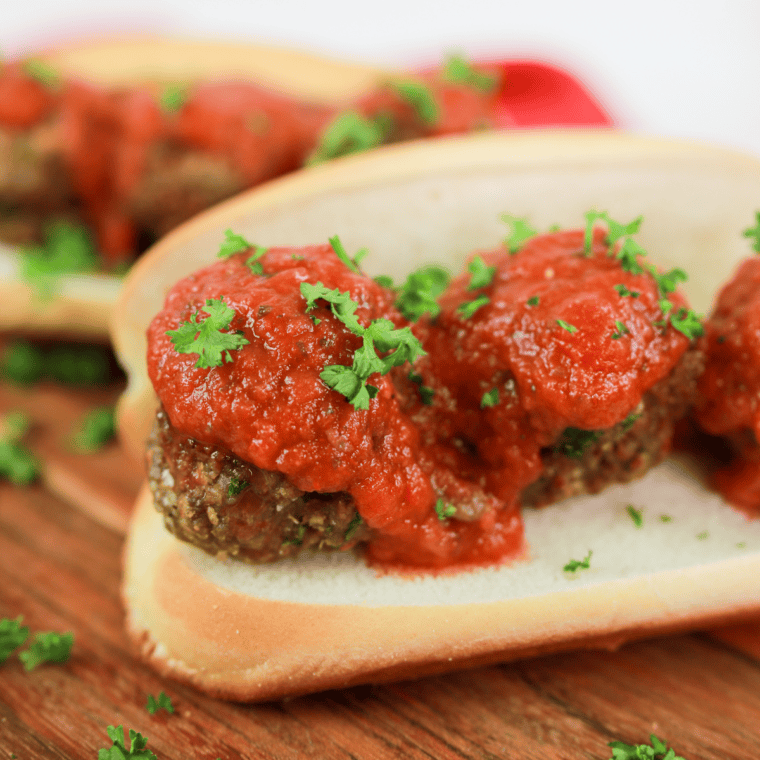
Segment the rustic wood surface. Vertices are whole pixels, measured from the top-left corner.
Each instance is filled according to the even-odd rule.
[[[120,388],[84,392],[42,384],[29,390],[0,386],[0,413],[23,408],[36,422],[27,442],[45,460],[43,481],[23,489],[0,482],[0,618],[22,616],[32,631],[74,631],[75,643],[69,663],[44,665],[27,674],[15,656],[0,668],[0,760],[97,758],[99,748],[111,746],[105,727],[118,724],[141,732],[160,760],[259,758],[455,759],[566,760],[611,758],[610,741],[646,742],[651,732],[667,740],[685,760],[760,758],[760,623],[631,644],[615,652],[584,652],[543,658],[392,685],[360,687],[265,705],[238,705],[208,699],[189,688],[161,678],[137,660],[124,634],[119,588],[122,541],[128,513],[141,477],[114,442],[95,455],[72,454],[67,446],[75,420],[86,408],[113,401]],[[163,689],[171,698],[178,712],[151,716],[146,709],[147,694],[158,695]]]

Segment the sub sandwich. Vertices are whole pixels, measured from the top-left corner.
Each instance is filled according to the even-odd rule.
[[[760,186],[758,162],[720,150],[622,136],[578,134],[453,137],[434,144],[395,147],[280,181],[189,224],[157,245],[133,270],[117,307],[112,336],[131,383],[119,410],[124,443],[140,458],[148,446],[148,484],[138,500],[126,549],[124,592],[129,634],[156,668],[224,698],[259,700],[365,682],[402,678],[578,646],[614,646],[630,638],[735,617],[757,608],[760,530],[704,486],[693,463],[669,458],[675,424],[693,404],[704,361],[702,324],[687,298],[705,310],[717,275],[693,268],[719,244],[723,262],[739,251],[728,232],[740,229]],[[712,191],[716,181],[732,188],[723,196]]]

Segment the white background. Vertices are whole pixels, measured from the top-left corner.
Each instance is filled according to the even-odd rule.
[[[562,65],[581,78],[622,126],[636,131],[719,143],[760,155],[760,0],[637,0],[628,4],[605,0],[381,0],[152,0],[3,0],[0,21],[0,49],[9,57],[65,40],[127,32],[155,32],[181,36],[227,38],[291,46],[376,64],[411,65],[437,63],[446,52],[459,51],[471,56],[531,57]]]

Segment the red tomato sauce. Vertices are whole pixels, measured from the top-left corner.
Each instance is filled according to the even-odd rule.
[[[625,273],[596,231],[591,256],[584,255],[582,231],[537,236],[513,256],[503,249],[481,255],[487,265],[497,268],[492,283],[475,291],[468,290],[469,274],[456,278],[440,300],[442,312],[435,320],[423,319],[411,327],[428,353],[415,362],[411,381],[409,365],[369,378],[379,391],[367,410],[357,409],[319,378],[326,365],[350,366],[361,341],[322,302],[308,314],[300,283],[318,283],[351,294],[362,326],[382,317],[400,328],[408,324],[394,307],[395,293],[346,267],[329,246],[270,249],[261,259],[264,274],[252,274],[244,264],[249,252],[220,261],[181,281],[168,294],[164,308],[149,327],[148,373],[173,426],[181,433],[227,450],[262,469],[282,472],[302,491],[349,492],[367,526],[375,532],[366,554],[372,565],[434,569],[496,563],[516,556],[522,548],[523,532],[518,493],[541,474],[540,449],[555,442],[565,428],[606,429],[623,420],[638,404],[643,394],[672,370],[691,342],[672,327],[652,325],[662,318],[657,287],[651,275]],[[236,313],[229,331],[240,331],[250,343],[232,352],[231,361],[210,369],[195,368],[197,354],[177,353],[167,334],[196,314],[209,299],[221,299]],[[484,293],[491,301],[466,319],[456,307]],[[482,409],[482,396],[499,387],[499,401]],[[422,402],[419,380],[434,392],[432,404]],[[622,298],[613,286],[623,284],[640,295]],[[458,511],[455,520],[435,510],[450,505]],[[625,324],[628,332],[613,339],[617,320]],[[558,325],[558,319],[578,328],[573,333]],[[685,303],[679,294],[670,296],[676,308]]]
[[[760,511],[760,408],[757,390],[760,386],[760,258],[752,258],[742,263],[734,277],[719,293],[714,311],[705,324],[707,363],[699,382],[699,397],[695,412],[698,423],[710,434],[729,437],[738,452],[738,458],[729,466],[718,470],[715,484],[727,500],[756,514]]]

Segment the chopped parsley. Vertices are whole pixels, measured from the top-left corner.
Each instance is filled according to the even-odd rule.
[[[168,713],[173,714],[175,710],[170,698],[164,691],[161,691],[157,699],[151,694],[148,695],[146,709],[151,715],[155,715],[160,709],[165,709]]]
[[[624,431],[631,428],[635,423],[642,415],[642,413],[637,414],[635,413],[631,413],[620,423]]]
[[[21,270],[22,277],[35,289],[39,298],[50,299],[56,291],[59,279],[63,274],[93,272],[99,268],[99,259],[89,231],[83,226],[71,224],[65,221],[55,221],[46,229],[44,244],[21,247],[23,256]]]
[[[499,79],[497,75],[479,71],[470,64],[462,55],[452,54],[446,60],[441,70],[441,79],[445,82],[456,84],[464,84],[485,93],[491,92],[498,83]]]
[[[487,266],[481,256],[475,256],[468,265],[468,270],[470,273],[470,282],[466,288],[471,291],[486,287],[492,283],[496,272],[496,266]]]
[[[624,284],[618,284],[613,287],[618,293],[621,297],[628,297],[637,298],[640,296],[640,292],[634,291],[629,290]]]
[[[366,329],[358,321],[355,315],[358,305],[351,298],[349,292],[341,293],[338,289],[330,290],[320,282],[313,284],[303,282],[299,288],[307,303],[307,312],[314,308],[317,300],[327,300],[334,315],[355,335],[362,337],[363,346],[355,351],[352,366],[330,365],[321,372],[320,377],[327,387],[339,392],[357,409],[368,409],[370,399],[375,397],[379,389],[367,383],[368,378],[375,373],[385,375],[395,366],[400,366],[407,362],[412,363],[425,353],[419,341],[412,333],[409,327],[398,329],[387,319],[374,319]],[[378,355],[378,351],[389,352],[382,358]]]
[[[10,412],[0,418],[0,478],[4,478],[16,485],[28,485],[37,479],[40,473],[40,464],[36,457],[20,442],[30,427],[30,422],[27,416],[20,412]]]
[[[230,229],[226,229],[224,234],[225,238],[221,245],[217,255],[220,258],[228,258],[235,254],[239,253],[255,246],[243,236],[234,232]]]
[[[49,89],[56,89],[61,83],[61,76],[59,72],[48,63],[40,59],[34,58],[30,58],[23,62],[22,69],[25,74],[39,82]]]
[[[418,386],[419,395],[423,405],[432,405],[435,393],[434,389],[424,385],[424,381],[422,376],[411,371],[408,376],[409,380]]]
[[[590,562],[592,555],[592,550],[589,549],[587,555],[581,560],[572,559],[563,567],[563,571],[573,573],[583,569],[590,569]]]
[[[752,248],[755,252],[760,253],[760,211],[755,213],[756,223],[754,227],[747,228],[742,232],[743,236],[754,240]]]
[[[0,376],[19,385],[32,385],[41,379],[45,373],[45,355],[42,349],[27,341],[20,340],[12,343],[5,349],[0,360]]]
[[[392,127],[388,119],[383,117],[370,118],[353,111],[346,111],[339,114],[327,125],[320,138],[318,145],[306,161],[307,165],[315,165],[334,158],[368,150],[382,144],[386,139]]]
[[[660,517],[660,521],[664,523],[667,523],[672,522],[673,519],[671,515],[665,514],[661,514]]]
[[[23,616],[13,619],[6,618],[0,619],[0,664],[4,663],[13,652],[25,643],[29,635],[29,627],[20,625],[23,621]]]
[[[238,333],[227,333],[221,331],[229,327],[236,312],[224,303],[223,297],[219,299],[207,299],[205,308],[198,310],[188,321],[181,324],[177,330],[166,331],[178,353],[197,353],[199,357],[195,365],[196,368],[208,368],[222,365],[223,363],[233,361],[229,351],[239,349],[250,342]],[[209,315],[199,321],[201,311]]]
[[[539,300],[540,300],[538,295],[534,295],[536,296],[533,296],[527,300],[526,304],[530,306],[536,306],[539,304]]]
[[[250,484],[249,482],[236,477],[232,477],[228,486],[227,492],[228,498],[234,498],[244,491]]]
[[[586,452],[602,435],[601,431],[584,430],[572,427],[568,427],[563,432],[559,440],[555,445],[554,450],[568,457],[578,459],[582,458]]]
[[[413,322],[421,318],[425,313],[429,313],[433,319],[441,312],[437,301],[438,297],[444,292],[450,280],[450,273],[440,266],[431,265],[423,267],[409,274],[404,284],[400,287],[395,305],[405,318]]]
[[[413,109],[417,117],[428,126],[434,126],[440,119],[440,110],[432,90],[422,82],[408,79],[398,79],[389,82],[389,87],[404,101]]]
[[[643,509],[638,509],[632,504],[628,504],[626,507],[626,511],[636,527],[639,528],[643,526]]]
[[[638,217],[628,224],[622,224],[612,219],[607,212],[600,212],[595,210],[591,210],[585,214],[586,223],[584,235],[584,250],[587,255],[592,253],[593,230],[596,221],[601,221],[605,223],[607,227],[607,233],[605,239],[608,246],[612,247],[619,239],[624,238],[630,239],[630,236],[638,232],[644,217]]]
[[[113,407],[98,407],[85,414],[80,420],[71,442],[74,450],[82,452],[93,452],[101,448],[115,436],[115,411]]]
[[[307,528],[305,524],[297,524],[296,534],[294,538],[286,540],[282,542],[282,546],[301,546],[303,543]]]
[[[19,658],[28,672],[44,662],[64,663],[68,661],[74,639],[73,633],[69,632],[61,634],[54,632],[36,633],[32,643],[28,649],[19,653]]]
[[[452,505],[446,503],[442,497],[439,497],[436,502],[434,508],[439,520],[444,521],[456,515],[457,509]]]
[[[186,85],[175,84],[171,84],[166,86],[160,96],[159,103],[162,109],[168,113],[177,113],[184,105],[188,99],[189,90]]]
[[[497,386],[491,390],[483,394],[480,403],[480,408],[494,407],[499,401],[499,390]]]
[[[612,339],[618,339],[622,337],[627,334],[630,334],[630,331],[624,323],[617,319],[615,322],[616,331],[612,333]]]
[[[352,519],[344,535],[344,541],[348,541],[352,540],[356,533],[362,525],[363,521],[361,515],[357,513]]]
[[[112,746],[106,749],[101,748],[98,752],[98,760],[158,760],[155,754],[146,748],[147,744],[147,739],[133,729],[129,729],[129,748],[126,744],[126,732],[120,724],[117,728],[110,725],[106,729],[109,737],[113,742]]]
[[[482,293],[472,301],[462,303],[457,307],[456,311],[465,319],[471,318],[480,308],[490,303],[490,299]]]
[[[504,243],[510,254],[515,254],[522,246],[526,241],[538,234],[536,229],[532,228],[528,223],[526,218],[517,217],[506,213],[501,215],[501,219],[506,223],[510,230],[510,234],[505,238]]]
[[[703,334],[704,328],[699,315],[692,310],[688,310],[682,307],[678,311],[675,315],[672,315],[670,320],[672,327],[685,335],[690,340]]]
[[[613,756],[609,760],[684,760],[682,756],[677,756],[672,748],[668,748],[667,744],[651,733],[650,738],[651,744],[630,745],[617,741],[611,742],[607,745],[613,749]]]
[[[568,323],[561,319],[557,319],[556,322],[559,326],[570,333],[574,333],[578,331],[578,328],[573,325]]]
[[[260,275],[263,274],[263,267],[262,262],[258,260],[267,253],[269,249],[260,245],[256,245],[252,254],[246,261],[245,263],[247,267],[252,274]]]
[[[329,238],[329,242],[333,250],[340,260],[352,271],[356,273],[361,273],[358,265],[362,259],[366,256],[367,252],[366,248],[360,250],[353,259],[349,257],[342,243],[337,235]]]

